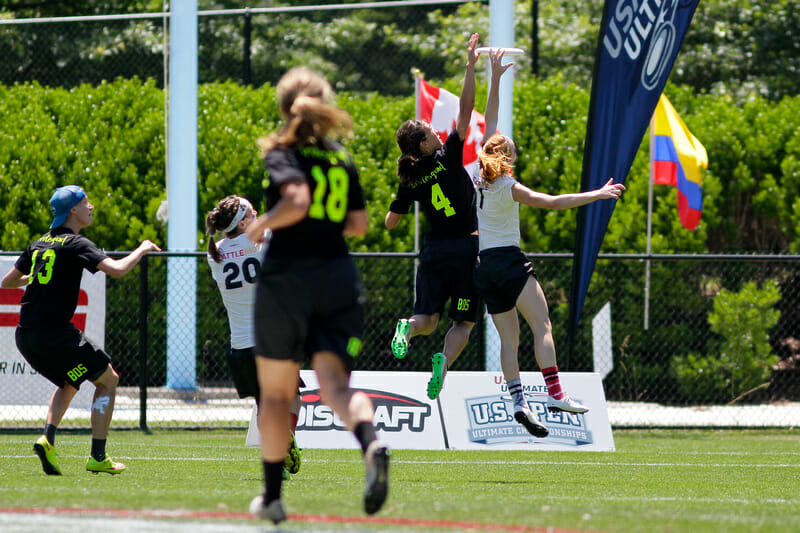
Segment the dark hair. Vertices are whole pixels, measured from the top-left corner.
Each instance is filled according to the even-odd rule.
[[[426,134],[425,127],[427,123],[417,120],[408,120],[397,130],[396,139],[398,145],[401,151],[401,155],[397,162],[397,174],[401,181],[405,185],[414,181],[419,175],[418,165],[423,156],[419,145],[425,140]]]
[[[224,198],[208,213],[205,221],[206,229],[206,234],[209,235],[208,252],[214,261],[218,263],[223,259],[217,248],[216,243],[214,238],[216,233],[222,231],[230,225],[237,213],[240,202],[239,196],[232,195]],[[227,237],[232,237],[238,235],[238,230],[235,228],[226,234]]]

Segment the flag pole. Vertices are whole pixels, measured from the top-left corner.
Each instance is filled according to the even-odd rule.
[[[654,150],[654,138],[655,112],[650,120],[649,157],[650,161],[648,177],[648,202],[647,225],[646,253],[647,257],[646,261],[645,284],[644,313],[644,330],[649,330],[649,304],[650,282],[650,263],[651,243],[652,221],[652,206],[654,166],[653,158]]]
[[[414,204],[414,251],[415,255],[414,264],[414,294],[416,294],[416,274],[419,264],[420,243],[419,245],[420,235],[419,202],[415,201]],[[423,74],[417,67],[411,69],[415,82],[415,120],[421,120],[422,114],[420,96],[420,85]]]

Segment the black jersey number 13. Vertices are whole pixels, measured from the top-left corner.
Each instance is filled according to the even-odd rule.
[[[349,178],[345,169],[337,166],[330,167],[326,175],[318,165],[311,168],[312,177],[316,180],[316,186],[313,193],[313,200],[309,210],[309,217],[316,219],[327,219],[336,223],[342,222],[346,215],[349,184]]]

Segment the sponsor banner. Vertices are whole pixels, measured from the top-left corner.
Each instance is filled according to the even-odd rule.
[[[562,386],[574,398],[591,409],[587,414],[579,414],[560,412],[549,412],[546,407],[547,390],[540,372],[522,372],[521,378],[529,405],[550,432],[547,438],[535,438],[513,419],[513,404],[504,379],[501,373],[483,372],[449,372],[440,397],[450,449],[597,451],[614,451],[614,445],[601,378],[598,373],[559,373]]]
[[[425,372],[373,372],[357,371],[352,373],[350,383],[352,389],[369,395],[375,410],[374,423],[377,429],[378,437],[396,449],[416,449],[445,450],[444,435],[436,402],[427,398],[427,384],[430,374]],[[330,407],[321,402],[317,379],[314,371],[302,370],[301,375],[307,386],[301,390],[302,404],[299,415],[296,438],[299,448],[359,449],[358,442]],[[254,407],[246,440],[246,446],[260,446],[260,437],[257,427]]]
[[[449,372],[440,399],[444,422],[443,427],[437,402],[428,399],[426,394],[429,372],[352,372],[351,387],[369,395],[375,408],[374,422],[380,438],[396,449],[424,449],[435,450],[452,449],[610,451],[615,449],[600,375],[596,373],[560,373],[562,384],[572,397],[590,407],[589,413],[580,415],[561,412],[551,413],[546,410],[547,392],[540,372],[521,373],[522,379],[530,405],[551,432],[544,440],[535,438],[513,419],[513,407],[502,374],[489,372]],[[301,392],[303,403],[300,411],[296,438],[300,448],[358,448],[357,441],[331,409],[321,402],[316,377],[313,371],[301,371],[301,376],[307,385]],[[254,407],[246,439],[246,446],[261,446]]]
[[[48,405],[56,386],[33,370],[16,348],[15,330],[19,320],[20,302],[25,289],[0,289],[0,404],[9,405]],[[104,347],[105,319],[105,273],[99,272],[93,275],[84,270],[82,279],[78,305],[72,322],[86,334],[88,338],[102,348]],[[83,384],[69,406],[90,409],[95,388],[90,384]],[[0,277],[4,276],[15,264],[17,257],[0,257]]]

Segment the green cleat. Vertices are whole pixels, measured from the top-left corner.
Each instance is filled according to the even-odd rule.
[[[291,435],[289,448],[285,460],[285,467],[288,472],[292,474],[299,472],[301,464],[301,459],[300,450],[297,445],[294,433],[291,434]]]
[[[122,463],[115,462],[109,457],[108,456],[102,461],[98,461],[91,457],[88,460],[86,466],[86,470],[95,474],[101,473],[106,473],[114,475],[120,474],[126,470],[126,466]]]
[[[288,469],[284,467],[282,471],[282,479],[287,481],[290,480],[291,480],[291,475]]]
[[[408,349],[408,335],[410,328],[409,320],[405,319],[400,319],[397,323],[395,333],[391,343],[392,354],[398,359],[402,359],[407,355]]]
[[[428,383],[427,392],[430,400],[437,399],[443,387],[444,379],[447,370],[446,363],[446,357],[441,353],[435,353],[432,358],[432,376]]]
[[[59,467],[56,461],[56,454],[54,446],[50,443],[45,435],[42,435],[35,443],[32,450],[36,453],[40,460],[44,471],[47,475],[62,475]]]

